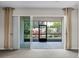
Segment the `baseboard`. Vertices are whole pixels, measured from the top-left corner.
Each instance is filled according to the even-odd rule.
[[[79,49],[77,48],[70,48],[73,49]]]
[[[10,48],[0,48],[0,50],[16,50],[18,49]]]

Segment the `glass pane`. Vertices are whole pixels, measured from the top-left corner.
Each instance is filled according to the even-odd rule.
[[[62,34],[61,30],[62,32],[62,27],[61,22],[47,22],[47,39],[50,40],[57,41],[61,41],[62,39]]]
[[[20,16],[20,38],[21,36],[20,43],[20,47],[23,48],[30,48],[30,16]]]
[[[33,21],[33,25],[32,34],[33,41],[38,41],[38,32],[39,34],[38,27],[38,22],[37,21]]]
[[[40,26],[40,38],[46,38],[46,26]]]
[[[24,42],[30,41],[30,17],[28,16],[21,16],[21,21],[23,22],[20,22],[24,25],[22,26],[24,29]]]
[[[24,42],[30,41],[30,17],[23,17],[24,21]]]
[[[46,25],[48,23],[45,21],[38,21],[39,23],[39,25]]]

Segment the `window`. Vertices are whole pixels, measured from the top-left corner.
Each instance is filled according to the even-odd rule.
[[[24,42],[26,42],[30,41],[30,17],[28,16],[21,16],[21,18],[24,22]]]
[[[32,33],[33,31],[32,36],[34,41],[38,41],[39,37],[38,38],[39,34],[39,25],[46,25],[47,26],[47,30],[46,29],[42,27],[41,29],[40,27],[40,32],[41,30],[40,34],[42,38],[46,36],[45,32],[46,33],[47,32],[47,41],[51,41],[49,42],[56,41],[62,41],[62,21],[56,21],[50,22],[46,21],[48,22],[44,21],[33,21],[33,26]]]
[[[61,41],[62,39],[62,22],[58,21],[60,22],[47,22],[47,37],[48,41]]]

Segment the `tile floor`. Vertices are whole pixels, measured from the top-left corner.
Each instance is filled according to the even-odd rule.
[[[2,51],[0,51],[0,58],[77,58],[78,56],[78,51],[76,50],[71,50],[57,49],[27,49],[23,48],[25,49],[14,50]]]

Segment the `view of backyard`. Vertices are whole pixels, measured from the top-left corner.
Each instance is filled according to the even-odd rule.
[[[23,17],[24,21],[24,42],[30,41],[30,17]]]
[[[55,39],[59,40],[57,39],[61,40],[62,39],[61,34],[62,36],[61,32],[62,28],[61,30],[62,26],[61,22],[43,22],[39,23],[39,24],[43,25],[47,25],[47,40],[57,40]],[[39,30],[38,26],[38,22],[33,22],[33,31],[32,29],[33,34],[32,35],[33,39],[38,39],[38,37],[40,34],[41,38],[45,38],[46,34],[44,33],[46,33],[46,29],[44,27],[40,29],[40,33],[41,32],[39,35]]]
[[[32,35],[33,40],[38,40],[39,39],[39,35],[42,37],[40,38],[45,38],[46,34],[46,28],[44,27],[40,28],[40,35],[39,32],[39,25],[46,25],[47,27],[47,40],[62,40],[62,22],[61,21],[57,22],[51,22],[39,21],[41,22],[37,21],[33,21]],[[30,41],[30,18],[28,17],[23,17],[24,21],[24,42]]]

